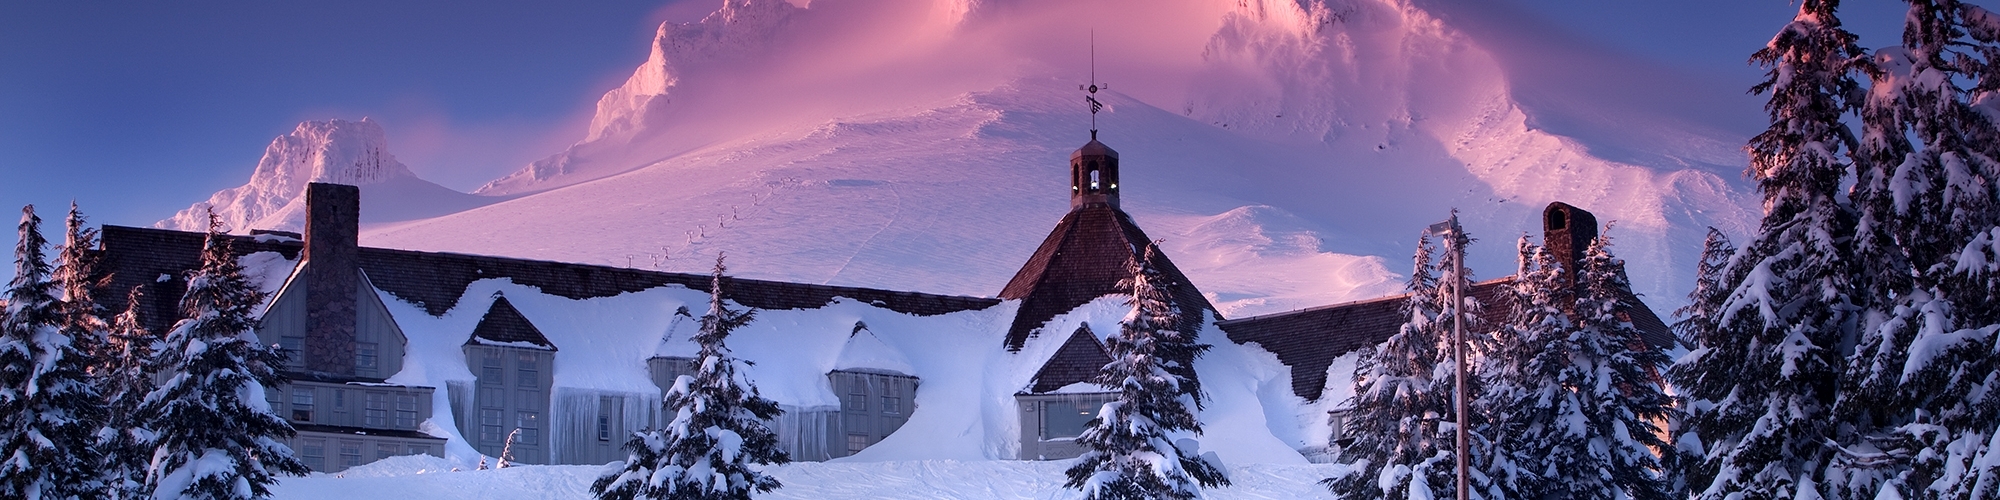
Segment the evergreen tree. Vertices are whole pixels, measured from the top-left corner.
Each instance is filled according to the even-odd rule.
[[[1729,286],[1732,259],[1739,251],[1720,230],[1710,226],[1698,264],[1696,285],[1689,295],[1689,303],[1674,312],[1681,319],[1672,325],[1678,341],[1687,346],[1698,346],[1703,335],[1717,330],[1723,315],[1721,309],[1732,290]],[[1701,437],[1687,422],[1686,417],[1696,401],[1683,395],[1676,397],[1676,407],[1683,410],[1668,417],[1669,431],[1673,446],[1662,454],[1663,467],[1669,478],[1669,487],[1678,497],[1696,485],[1707,485],[1713,478],[1713,471],[1703,468],[1706,454]],[[1714,380],[1696,380],[1697,384],[1716,384],[1727,382]],[[1705,374],[1691,371],[1682,375],[1701,379]],[[1687,383],[1681,379],[1675,379],[1675,383]]]
[[[1470,272],[1454,274],[1451,259],[1472,239],[1461,232],[1445,239],[1445,256],[1437,259],[1428,234],[1418,242],[1414,269],[1406,286],[1408,297],[1402,309],[1406,319],[1396,334],[1377,347],[1364,350],[1355,370],[1355,393],[1345,427],[1355,440],[1341,454],[1351,470],[1321,483],[1344,498],[1450,497],[1456,489],[1455,368],[1451,353],[1456,304],[1449,292],[1454,283],[1470,287]],[[1478,303],[1468,295],[1465,315],[1469,362],[1482,358],[1487,342],[1478,322]],[[1479,498],[1493,486],[1478,466],[1472,469],[1472,497]],[[1485,440],[1474,432],[1472,452],[1486,448]],[[1467,400],[1476,400],[1480,387],[1471,384]],[[1481,427],[1476,412],[1470,429]],[[1470,377],[1468,383],[1477,384],[1480,377]]]
[[[777,417],[782,412],[776,403],[759,395],[755,386],[744,374],[748,363],[733,356],[724,342],[733,330],[751,322],[755,312],[733,310],[724,305],[721,289],[725,265],[719,255],[711,278],[710,311],[701,318],[701,328],[692,339],[700,346],[695,374],[679,376],[665,396],[664,412],[675,416],[666,428],[636,432],[625,446],[630,453],[625,461],[611,463],[591,487],[592,493],[602,499],[749,499],[753,493],[769,492],[781,486],[779,481],[753,466],[788,463],[789,457],[778,445],[777,436],[763,423]]]
[[[1880,50],[1869,69],[1872,88],[1861,114],[1865,130],[1852,198],[1862,217],[1857,242],[1865,314],[1856,351],[1849,357],[1837,410],[1847,428],[1838,436],[1842,453],[1828,471],[1829,497],[1874,499],[1878,494],[1936,498],[1984,498],[2000,495],[2000,484],[1979,492],[1980,460],[2000,420],[2000,406],[1983,395],[2000,388],[1994,377],[1995,330],[2000,330],[2000,279],[1994,276],[1992,244],[2000,218],[2000,135],[1985,107],[2000,81],[1993,62],[2000,53],[2000,19],[1983,9],[1954,0],[1911,0],[1901,47]]]
[[[1493,335],[1492,359],[1483,365],[1480,377],[1486,382],[1475,407],[1489,418],[1481,433],[1493,437],[1484,470],[1493,483],[1493,498],[1538,498],[1545,482],[1538,453],[1543,451],[1534,439],[1536,420],[1532,403],[1548,389],[1545,375],[1529,372],[1529,360],[1535,358],[1550,331],[1560,331],[1573,326],[1565,312],[1564,303],[1574,304],[1570,288],[1552,285],[1560,281],[1559,269],[1541,247],[1532,244],[1524,234],[1517,241],[1517,268],[1513,278],[1504,288],[1509,309],[1506,323],[1498,326]]]
[[[1631,292],[1621,262],[1609,254],[1607,237],[1594,239],[1578,267],[1574,288],[1563,276],[1560,262],[1523,242],[1523,266],[1514,283],[1516,306],[1503,333],[1505,349],[1495,359],[1489,393],[1496,435],[1507,436],[1496,453],[1513,459],[1526,471],[1515,498],[1606,498],[1663,499],[1672,497],[1657,450],[1667,447],[1657,423],[1670,416],[1670,402],[1654,373],[1668,362],[1666,355],[1645,341],[1623,312],[1624,297]]]
[[[66,235],[64,244],[60,247],[52,277],[62,294],[62,319],[60,323],[64,333],[71,338],[77,349],[87,357],[87,365],[94,369],[103,365],[108,357],[105,347],[108,324],[104,318],[104,311],[95,298],[97,290],[103,282],[97,271],[97,258],[93,252],[97,244],[98,231],[88,227],[77,205],[73,202],[65,220]]]
[[[126,309],[111,321],[108,347],[111,355],[101,384],[107,404],[107,423],[96,438],[103,455],[103,473],[110,498],[136,498],[142,496],[147,467],[153,453],[154,433],[139,420],[138,410],[147,395],[155,389],[151,365],[158,340],[142,325],[139,314],[143,296],[140,287],[135,286],[129,291]]]
[[[1698,498],[1758,500],[1817,496],[1817,476],[1829,457],[1825,445],[1843,341],[1851,333],[1854,289],[1849,245],[1853,230],[1852,216],[1840,202],[1838,190],[1848,166],[1840,152],[1853,149],[1856,140],[1840,119],[1857,98],[1858,86],[1851,74],[1852,62],[1861,52],[1834,15],[1838,0],[1803,0],[1798,16],[1752,58],[1770,68],[1768,79],[1751,90],[1772,96],[1767,104],[1772,126],[1749,141],[1750,173],[1764,197],[1765,214],[1758,233],[1719,274],[1729,293],[1716,303],[1697,306],[1721,316],[1696,323],[1695,349],[1672,370],[1673,383],[1690,399],[1686,433],[1705,439],[1703,463],[1691,476],[1708,480],[1691,486]]]
[[[100,401],[88,378],[86,358],[62,329],[63,310],[45,253],[47,243],[40,231],[41,220],[30,205],[24,208],[15,255],[16,273],[6,293],[6,316],[0,324],[0,498],[59,499],[95,496],[101,488],[92,470],[97,456],[90,440],[101,417]]]
[[[1112,362],[1103,367],[1092,381],[1106,387],[1118,387],[1118,400],[1107,402],[1076,440],[1088,449],[1067,472],[1066,487],[1080,489],[1088,499],[1199,499],[1201,487],[1229,485],[1223,470],[1200,455],[1193,439],[1172,440],[1168,433],[1201,433],[1200,424],[1190,408],[1197,398],[1181,389],[1191,380],[1168,369],[1169,360],[1160,354],[1173,344],[1192,344],[1181,330],[1181,313],[1170,292],[1172,285],[1151,264],[1155,247],[1148,245],[1142,256],[1127,263],[1132,277],[1120,282],[1132,295],[1126,300],[1132,311],[1123,319],[1119,333],[1106,339]]]
[[[156,364],[172,377],[147,395],[138,409],[140,426],[157,432],[144,488],[155,498],[226,499],[266,498],[278,474],[303,475],[309,471],[282,442],[296,433],[287,421],[272,412],[265,399],[265,389],[286,383],[275,369],[283,364],[283,355],[272,346],[260,345],[252,329],[255,323],[252,312],[265,296],[245,276],[212,213],[199,269],[188,275],[188,288],[180,303],[183,317],[167,335]]]

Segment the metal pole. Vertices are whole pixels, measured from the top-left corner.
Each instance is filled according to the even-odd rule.
[[[1469,488],[1468,437],[1466,367],[1464,340],[1464,283],[1462,262],[1464,257],[1458,221],[1455,210],[1451,218],[1451,244],[1453,248],[1454,330],[1453,340],[1456,363],[1456,388],[1457,474],[1457,500],[1468,500]]]

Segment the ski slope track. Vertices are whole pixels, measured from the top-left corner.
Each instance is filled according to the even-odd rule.
[[[1706,226],[1741,235],[1756,223],[1756,199],[1741,176],[1743,138],[1666,124],[1633,123],[1595,135],[1622,133],[1618,150],[1648,143],[1649,154],[1592,155],[1592,143],[1535,127],[1574,117],[1543,116],[1514,99],[1507,66],[1475,39],[1407,0],[1303,0],[1147,2],[986,1],[729,0],[703,21],[661,25],[651,53],[624,85],[605,94],[582,141],[468,194],[449,193],[419,207],[386,207],[364,199],[363,245],[505,256],[702,273],[721,252],[744,277],[980,296],[995,295],[1068,208],[1067,155],[1090,138],[1091,117],[1077,88],[1091,77],[1091,36],[1105,109],[1096,117],[1101,139],[1122,154],[1123,206],[1229,318],[1270,313],[1395,293],[1419,231],[1456,209],[1477,238],[1472,262],[1477,278],[1510,274],[1515,236],[1539,232],[1541,209],[1552,200],[1575,204],[1606,220],[1638,290],[1659,311],[1682,304]],[[209,202],[247,227],[285,221],[289,183],[253,181],[255,196],[227,190]],[[343,179],[339,165],[328,165],[315,179]],[[396,163],[393,178],[421,182]],[[165,225],[188,228],[186,212]],[[311,162],[278,163],[293,168],[322,168]]]

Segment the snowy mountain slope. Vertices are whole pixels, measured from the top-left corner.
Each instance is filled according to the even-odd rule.
[[[1756,202],[1729,172],[1739,171],[1741,138],[1669,121],[1627,123],[1588,138],[1552,134],[1537,123],[1590,121],[1538,111],[1518,101],[1503,57],[1407,0],[1107,2],[966,2],[818,0],[803,8],[781,0],[731,0],[702,22],[661,26],[649,59],[598,103],[596,119],[579,144],[480,189],[509,199],[441,216],[368,226],[363,244],[699,272],[723,250],[743,276],[984,296],[997,292],[1066,209],[1067,153],[1087,140],[1090,118],[1075,87],[1087,79],[1093,29],[1098,76],[1111,84],[1098,126],[1106,143],[1124,154],[1125,207],[1231,318],[1391,294],[1419,230],[1457,207],[1477,237],[1472,263],[1478,276],[1501,276],[1512,270],[1512,238],[1540,230],[1540,209],[1552,200],[1570,202],[1618,224],[1612,233],[1641,293],[1661,311],[1681,303],[1705,226],[1740,232],[1754,220]],[[1592,109],[1581,95],[1566,110]]]
[[[326,182],[357,185],[363,190],[363,222],[382,222],[421,219],[455,212],[492,202],[498,198],[468,195],[422,180],[389,153],[383,127],[366,117],[359,121],[333,120],[300,123],[292,132],[271,142],[246,185],[221,191],[166,220],[154,224],[158,227],[194,231],[206,230],[207,212],[211,208],[229,231],[242,233],[250,229],[302,230],[304,220],[304,189],[308,182]]]

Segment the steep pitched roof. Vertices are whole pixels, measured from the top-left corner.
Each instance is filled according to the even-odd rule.
[[[1217,322],[1232,342],[1243,343],[1257,342],[1291,369],[1293,393],[1308,400],[1318,400],[1327,382],[1327,370],[1334,359],[1361,348],[1380,344],[1396,333],[1405,319],[1401,308],[1409,297],[1405,294],[1268,315]],[[1469,291],[1482,307],[1480,315],[1487,325],[1496,325],[1505,321],[1512,308],[1512,299],[1506,288],[1514,279],[1510,276],[1474,284]],[[1627,294],[1624,310],[1649,344],[1665,348],[1675,345],[1674,337],[1663,321],[1633,295]]]
[[[1053,391],[1072,384],[1091,381],[1104,367],[1112,361],[1111,357],[1086,324],[1078,328],[1038,371],[1028,392],[1043,393]]]
[[[552,351],[558,350],[550,341],[503,296],[496,294],[493,303],[475,327],[466,345],[505,345],[536,348]]]
[[[1087,205],[1068,212],[1018,273],[1003,289],[999,298],[1023,300],[1006,337],[1005,346],[1016,351],[1049,320],[1102,296],[1120,293],[1118,282],[1129,277],[1125,266],[1151,239],[1121,210],[1103,205]],[[1184,313],[1183,331],[1192,334],[1201,326],[1198,312],[1205,311],[1219,320],[1221,316],[1179,269],[1163,253],[1155,251],[1152,265],[1173,284],[1173,297]]]
[[[606,297],[674,284],[706,291],[710,277],[705,274],[671,273],[613,267],[462,254],[384,249],[360,248],[360,265],[377,288],[423,308],[428,314],[443,315],[457,305],[469,284],[480,279],[502,278],[571,300]],[[105,225],[102,230],[100,271],[111,278],[110,285],[100,290],[99,303],[113,312],[125,308],[126,291],[135,286],[144,286],[148,303],[141,306],[145,327],[162,333],[179,319],[178,303],[185,290],[185,273],[198,267],[204,233]],[[1000,302],[994,299],[724,277],[725,297],[745,306],[760,309],[805,309],[821,307],[841,296],[906,314],[933,315],[988,308]],[[237,255],[271,251],[296,259],[303,243],[285,238],[230,236]]]

